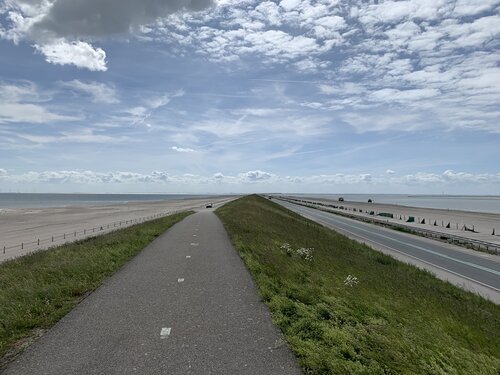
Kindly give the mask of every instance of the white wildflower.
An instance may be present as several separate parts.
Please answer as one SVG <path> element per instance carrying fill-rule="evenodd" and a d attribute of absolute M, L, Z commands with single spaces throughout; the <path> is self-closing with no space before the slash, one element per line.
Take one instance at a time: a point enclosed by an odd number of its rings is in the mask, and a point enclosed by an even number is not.
<path fill-rule="evenodd" d="M 296 250 L 295 251 L 289 243 L 283 243 L 280 247 L 280 249 L 285 250 L 286 254 L 290 256 L 292 256 L 297 255 L 305 260 L 310 261 L 313 259 L 312 254 L 313 248 L 305 248 L 303 247 Z"/>
<path fill-rule="evenodd" d="M 344 281 L 344 285 L 352 287 L 353 286 L 359 283 L 359 281 L 357 277 L 350 275 L 348 275 L 346 279 Z"/>
<path fill-rule="evenodd" d="M 285 250 L 288 255 L 292 255 L 293 254 L 293 250 L 290 244 L 289 243 L 285 243 L 279 247 L 284 250 Z"/>
<path fill-rule="evenodd" d="M 313 258 L 312 255 L 313 248 L 305 248 L 301 247 L 303 248 L 297 249 L 296 253 L 302 258 L 308 261 L 312 261 Z"/>

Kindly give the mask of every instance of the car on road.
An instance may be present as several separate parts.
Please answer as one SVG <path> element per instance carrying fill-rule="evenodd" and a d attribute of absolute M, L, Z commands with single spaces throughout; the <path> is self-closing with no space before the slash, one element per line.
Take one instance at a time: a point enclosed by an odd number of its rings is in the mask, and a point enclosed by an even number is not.
<path fill-rule="evenodd" d="M 213 207 L 213 203 L 210 202 L 206 204 L 206 208 L 212 208 Z"/>

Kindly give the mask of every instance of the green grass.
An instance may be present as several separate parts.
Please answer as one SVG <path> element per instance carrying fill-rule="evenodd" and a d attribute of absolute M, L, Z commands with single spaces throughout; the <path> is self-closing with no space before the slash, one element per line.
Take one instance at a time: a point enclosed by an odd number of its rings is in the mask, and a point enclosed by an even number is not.
<path fill-rule="evenodd" d="M 429 273 L 402 263 L 308 220 L 265 199 L 250 195 L 230 203 L 216 210 L 233 242 L 257 283 L 261 296 L 270 308 L 275 323 L 280 327 L 306 374 L 500 374 L 500 307 L 480 297 L 437 279 Z M 290 255 L 280 246 L 287 242 L 295 250 L 302 247 L 312 248 L 313 261 L 308 261 L 295 254 Z M 358 285 L 348 286 L 343 283 L 349 274 L 359 279 Z"/>
<path fill-rule="evenodd" d="M 98 287 L 108 277 L 141 251 L 144 247 L 170 227 L 192 213 L 186 212 L 169 216 L 96 237 L 57 247 L 46 251 L 42 251 L 0 264 L 0 359 L 0 367 L 18 353 L 29 340 L 54 324 L 65 315 L 89 293 Z"/>

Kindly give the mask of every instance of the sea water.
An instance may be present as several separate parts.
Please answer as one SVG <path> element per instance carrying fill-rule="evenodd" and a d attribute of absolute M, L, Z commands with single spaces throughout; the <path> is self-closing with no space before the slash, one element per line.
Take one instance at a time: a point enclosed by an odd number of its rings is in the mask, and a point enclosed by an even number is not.
<path fill-rule="evenodd" d="M 343 197 L 345 201 L 366 202 L 370 199 L 375 203 L 380 203 L 415 207 L 441 209 L 468 211 L 500 214 L 500 196 L 477 196 L 465 195 L 461 196 L 457 195 L 415 195 L 393 194 L 297 194 L 292 194 L 320 198 L 331 199 L 338 200 L 339 197 Z"/>
<path fill-rule="evenodd" d="M 41 208 L 54 207 L 77 206 L 111 205 L 114 204 L 124 204 L 130 202 L 137 202 L 160 201 L 179 199 L 209 198 L 208 195 L 160 194 L 55 194 L 49 193 L 45 194 L 39 193 L 0 193 L 0 209 L 25 208 Z"/>

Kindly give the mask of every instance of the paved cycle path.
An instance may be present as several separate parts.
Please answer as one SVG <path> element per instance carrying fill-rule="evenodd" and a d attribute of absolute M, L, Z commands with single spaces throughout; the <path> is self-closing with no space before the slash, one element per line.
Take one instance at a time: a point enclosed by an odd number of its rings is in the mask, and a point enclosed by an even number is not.
<path fill-rule="evenodd" d="M 239 256 L 232 246 L 220 221 L 212 211 L 205 211 L 191 215 L 158 238 L 87 298 L 28 349 L 14 362 L 7 367 L 5 374 L 260 374 L 297 374 L 301 373 L 293 355 L 286 345 L 279 330 L 272 324 L 269 311 L 259 298 L 254 282 Z"/>

